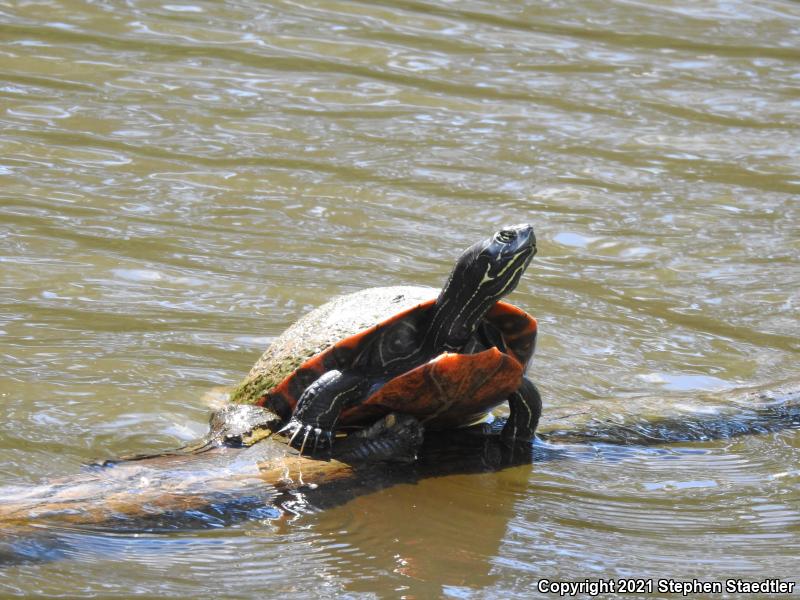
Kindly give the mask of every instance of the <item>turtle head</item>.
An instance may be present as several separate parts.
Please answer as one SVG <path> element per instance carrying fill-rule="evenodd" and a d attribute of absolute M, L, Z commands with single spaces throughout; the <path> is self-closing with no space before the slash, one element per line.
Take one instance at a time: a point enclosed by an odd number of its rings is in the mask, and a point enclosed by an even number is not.
<path fill-rule="evenodd" d="M 536 240 L 532 226 L 526 224 L 505 227 L 489 238 L 475 244 L 465 251 L 458 260 L 451 275 L 450 284 L 456 283 L 459 289 L 458 298 L 465 304 L 474 304 L 479 300 L 481 305 L 489 301 L 489 306 L 515 289 L 522 275 L 536 252 Z"/>
<path fill-rule="evenodd" d="M 458 260 L 436 303 L 436 310 L 432 327 L 435 340 L 434 345 L 444 350 L 459 348 L 472 336 L 478 324 L 495 303 L 514 289 L 537 250 L 534 232 L 530 224 L 505 227 L 489 238 L 475 244 L 466 250 Z"/>

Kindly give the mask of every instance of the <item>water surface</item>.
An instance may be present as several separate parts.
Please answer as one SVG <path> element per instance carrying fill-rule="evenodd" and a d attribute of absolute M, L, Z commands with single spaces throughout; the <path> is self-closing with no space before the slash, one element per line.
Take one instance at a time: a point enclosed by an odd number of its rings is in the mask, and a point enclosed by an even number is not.
<path fill-rule="evenodd" d="M 30 484 L 101 457 L 177 446 L 205 431 L 207 390 L 239 381 L 272 338 L 303 313 L 334 295 L 376 285 L 441 285 L 459 251 L 507 223 L 532 222 L 540 252 L 511 300 L 539 317 L 541 335 L 530 373 L 543 390 L 547 412 L 611 410 L 630 417 L 625 399 L 647 394 L 678 395 L 702 410 L 701 390 L 723 391 L 797 376 L 800 290 L 800 100 L 800 6 L 790 2 L 458 2 L 64 2 L 0 2 L 0 482 Z M 598 444 L 567 449 L 566 458 L 493 473 L 445 477 L 392 487 L 319 512 L 309 507 L 205 530 L 155 534 L 64 531 L 60 548 L 17 547 L 35 559 L 0 571 L 3 595 L 254 597 L 266 595 L 529 597 L 539 578 L 578 580 L 588 577 L 762 578 L 795 576 L 800 543 L 800 436 L 795 428 L 758 436 L 623 449 Z"/>

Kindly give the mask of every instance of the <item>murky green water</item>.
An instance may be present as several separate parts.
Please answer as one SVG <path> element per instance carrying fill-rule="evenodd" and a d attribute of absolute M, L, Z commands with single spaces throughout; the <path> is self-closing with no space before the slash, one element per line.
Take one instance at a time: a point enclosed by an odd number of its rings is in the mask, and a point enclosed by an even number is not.
<path fill-rule="evenodd" d="M 0 482 L 20 484 L 74 471 L 91 459 L 177 446 L 205 431 L 207 389 L 237 382 L 273 337 L 304 312 L 334 295 L 374 285 L 441 284 L 459 250 L 507 223 L 530 221 L 536 228 L 540 252 L 511 300 L 538 316 L 542 335 L 530 373 L 545 394 L 546 412 L 608 410 L 626 416 L 626 398 L 659 392 L 668 397 L 786 379 L 798 376 L 800 277 L 800 99 L 800 6 L 789 1 L 492 3 L 358 2 L 0 2 Z M 6 566 L 0 573 L 2 595 L 213 597 L 300 596 L 529 597 L 540 578 L 571 580 L 603 577 L 796 578 L 800 543 L 800 433 L 792 428 L 759 436 L 624 449 L 585 445 L 559 459 L 489 474 L 453 476 L 396 486 L 331 508 L 208 530 L 146 535 L 68 531 L 54 559 Z"/>

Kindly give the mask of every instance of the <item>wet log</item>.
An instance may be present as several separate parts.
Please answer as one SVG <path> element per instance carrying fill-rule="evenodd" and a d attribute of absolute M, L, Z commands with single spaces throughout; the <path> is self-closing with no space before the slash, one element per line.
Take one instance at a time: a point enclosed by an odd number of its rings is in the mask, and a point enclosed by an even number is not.
<path fill-rule="evenodd" d="M 197 455 L 160 457 L 88 468 L 84 471 L 34 486 L 0 486 L 0 538 L 29 530 L 63 526 L 84 526 L 142 530 L 198 526 L 203 524 L 203 515 L 212 514 L 223 520 L 248 517 L 249 511 L 278 506 L 297 498 L 322 508 L 374 490 L 400 483 L 455 473 L 485 472 L 550 458 L 569 445 L 601 443 L 647 445 L 726 438 L 800 427 L 800 382 L 789 382 L 781 386 L 701 395 L 634 397 L 587 403 L 578 410 L 569 407 L 547 411 L 541 424 L 538 442 L 511 449 L 501 444 L 498 434 L 501 423 L 426 436 L 417 461 L 408 465 L 378 463 L 350 464 L 336 460 L 325 461 L 303 457 L 280 441 L 267 440 L 245 449 L 219 448 Z"/>

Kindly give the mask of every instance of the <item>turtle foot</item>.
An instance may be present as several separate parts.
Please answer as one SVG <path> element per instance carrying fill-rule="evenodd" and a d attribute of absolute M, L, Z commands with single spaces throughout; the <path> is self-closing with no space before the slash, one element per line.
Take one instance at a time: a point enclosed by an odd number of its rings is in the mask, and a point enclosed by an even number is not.
<path fill-rule="evenodd" d="M 524 376 L 521 387 L 508 397 L 510 414 L 506 423 L 501 432 L 501 439 L 504 444 L 509 447 L 521 445 L 531 445 L 542 411 L 542 403 L 540 394 L 535 384 Z"/>
<path fill-rule="evenodd" d="M 512 428 L 506 427 L 501 431 L 500 438 L 502 444 L 508 448 L 529 447 L 533 442 L 534 436 L 522 436 L 516 435 Z"/>
<path fill-rule="evenodd" d="M 338 460 L 345 462 L 373 462 L 412 463 L 416 461 L 418 451 L 423 442 L 424 428 L 418 420 L 409 415 L 394 413 L 390 413 L 367 428 L 351 434 L 335 448 L 334 457 Z"/>
<path fill-rule="evenodd" d="M 332 430 L 325 429 L 309 424 L 304 424 L 298 419 L 292 418 L 286 426 L 278 432 L 289 438 L 289 445 L 299 450 L 301 455 L 316 456 L 319 450 L 330 450 L 332 446 L 334 434 Z"/>

